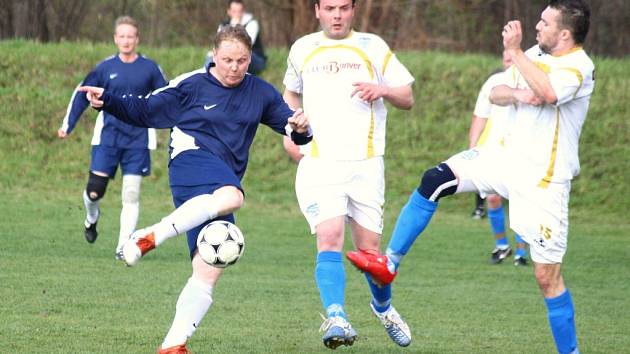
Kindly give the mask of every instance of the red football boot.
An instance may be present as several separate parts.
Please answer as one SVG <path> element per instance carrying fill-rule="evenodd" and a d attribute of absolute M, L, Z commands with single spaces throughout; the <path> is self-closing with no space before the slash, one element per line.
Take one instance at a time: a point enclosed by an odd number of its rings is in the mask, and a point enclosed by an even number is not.
<path fill-rule="evenodd" d="M 158 347 L 158 354 L 191 354 L 192 352 L 187 348 L 185 343 L 183 344 L 167 348 L 164 348 Z"/>
<path fill-rule="evenodd" d="M 397 274 L 397 270 L 393 273 L 387 268 L 388 259 L 386 255 L 383 255 L 373 250 L 359 250 L 357 251 L 350 251 L 346 253 L 346 256 L 351 263 L 360 270 L 370 275 L 374 281 L 382 285 L 387 285 L 392 282 Z"/>

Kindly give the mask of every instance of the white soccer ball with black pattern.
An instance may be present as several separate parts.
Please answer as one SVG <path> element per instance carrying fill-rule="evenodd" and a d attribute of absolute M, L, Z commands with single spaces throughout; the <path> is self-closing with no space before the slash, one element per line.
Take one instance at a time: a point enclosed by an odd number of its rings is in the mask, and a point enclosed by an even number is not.
<path fill-rule="evenodd" d="M 208 264 L 215 267 L 224 268 L 237 262 L 243 254 L 245 245 L 244 241 L 244 237 L 240 229 L 235 225 L 226 221 L 218 220 L 220 221 L 214 221 L 205 226 L 199 233 L 197 241 L 197 246 L 200 257 Z"/>

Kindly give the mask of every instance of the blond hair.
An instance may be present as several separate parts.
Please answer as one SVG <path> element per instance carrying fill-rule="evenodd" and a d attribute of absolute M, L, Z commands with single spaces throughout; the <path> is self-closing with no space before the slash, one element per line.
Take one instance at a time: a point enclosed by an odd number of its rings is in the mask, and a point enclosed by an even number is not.
<path fill-rule="evenodd" d="M 136 20 L 130 16 L 124 15 L 126 16 L 121 16 L 116 19 L 115 21 L 114 30 L 114 34 L 119 25 L 130 25 L 136 28 L 136 34 L 139 34 L 139 29 Z"/>

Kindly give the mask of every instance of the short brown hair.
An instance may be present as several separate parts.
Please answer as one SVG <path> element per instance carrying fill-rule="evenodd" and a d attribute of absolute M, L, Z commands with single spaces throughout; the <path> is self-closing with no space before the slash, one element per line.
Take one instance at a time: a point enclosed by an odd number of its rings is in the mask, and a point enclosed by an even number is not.
<path fill-rule="evenodd" d="M 216 34 L 214 42 L 214 47 L 219 48 L 220 44 L 224 41 L 236 41 L 240 42 L 246 46 L 251 53 L 252 47 L 252 43 L 251 39 L 244 26 L 240 25 L 236 25 L 234 26 L 223 26 L 221 30 Z"/>
<path fill-rule="evenodd" d="M 123 24 L 130 25 L 136 28 L 137 34 L 139 33 L 139 29 L 136 20 L 129 16 L 125 15 L 119 17 L 115 20 L 114 31 L 115 33 L 118 26 Z"/>
<path fill-rule="evenodd" d="M 590 25 L 590 15 L 591 13 L 589 5 L 583 0 L 549 0 L 549 7 L 559 10 L 561 14 L 560 24 L 562 28 L 568 29 L 571 33 L 576 44 L 583 44 L 588 33 Z"/>

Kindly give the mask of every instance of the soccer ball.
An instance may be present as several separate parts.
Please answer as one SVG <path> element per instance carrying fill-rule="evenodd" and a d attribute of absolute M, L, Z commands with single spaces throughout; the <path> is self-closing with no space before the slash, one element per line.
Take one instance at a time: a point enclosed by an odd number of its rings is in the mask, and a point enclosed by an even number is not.
<path fill-rule="evenodd" d="M 235 225 L 226 221 L 218 220 L 220 221 L 214 221 L 205 226 L 199 233 L 197 240 L 197 246 L 199 254 L 203 261 L 210 265 L 215 267 L 224 268 L 237 262 L 243 254 L 244 248 L 244 237 L 240 229 Z"/>

